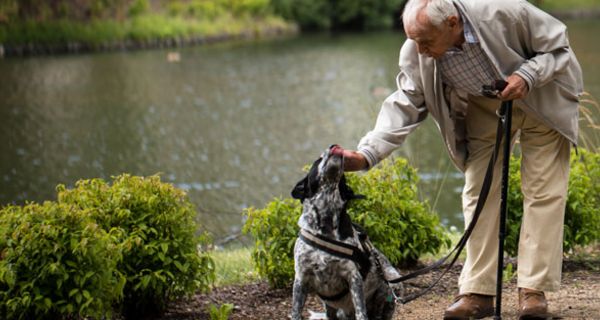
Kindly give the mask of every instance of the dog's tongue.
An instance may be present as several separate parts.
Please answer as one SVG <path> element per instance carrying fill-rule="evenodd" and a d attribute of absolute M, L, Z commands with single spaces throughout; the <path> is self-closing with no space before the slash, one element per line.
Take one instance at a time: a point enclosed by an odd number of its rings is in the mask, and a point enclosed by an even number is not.
<path fill-rule="evenodd" d="M 342 156 L 344 149 L 339 146 L 336 145 L 332 147 L 330 151 L 330 154 L 335 155 Z"/>

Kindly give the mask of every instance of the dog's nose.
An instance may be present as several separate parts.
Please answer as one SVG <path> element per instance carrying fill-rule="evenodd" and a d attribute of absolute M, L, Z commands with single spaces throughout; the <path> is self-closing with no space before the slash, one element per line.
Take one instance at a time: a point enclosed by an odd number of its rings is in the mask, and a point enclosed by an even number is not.
<path fill-rule="evenodd" d="M 337 155 L 342 156 L 343 154 L 344 149 L 338 145 L 335 144 L 330 147 L 330 154 L 333 155 Z"/>

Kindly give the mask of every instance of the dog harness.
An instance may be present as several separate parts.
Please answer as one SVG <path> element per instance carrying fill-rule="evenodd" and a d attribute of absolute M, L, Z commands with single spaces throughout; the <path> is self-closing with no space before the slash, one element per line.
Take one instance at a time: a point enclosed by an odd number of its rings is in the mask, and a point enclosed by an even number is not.
<path fill-rule="evenodd" d="M 367 242 L 366 234 L 359 233 L 360 247 L 341 242 L 321 235 L 312 233 L 305 229 L 300 229 L 299 238 L 310 246 L 323 251 L 340 258 L 351 260 L 357 265 L 362 278 L 366 278 L 371 267 L 371 262 L 369 258 L 371 254 L 370 246 Z M 350 291 L 346 289 L 340 293 L 333 296 L 325 296 L 319 295 L 323 300 L 334 301 L 341 299 Z"/>
<path fill-rule="evenodd" d="M 305 229 L 300 230 L 299 238 L 308 244 L 316 248 L 338 257 L 354 261 L 358 265 L 362 278 L 366 278 L 371 266 L 370 258 L 370 252 L 367 247 L 361 239 L 361 244 L 363 248 L 361 248 L 320 235 L 311 233 L 311 232 Z"/>
<path fill-rule="evenodd" d="M 358 266 L 358 270 L 364 281 L 371 268 L 371 261 L 368 257 L 371 255 L 370 246 L 367 242 L 367 235 L 359 232 L 359 236 L 360 244 L 362 248 L 317 234 L 315 234 L 305 229 L 300 229 L 298 236 L 303 241 L 310 246 L 328 253 L 339 258 L 351 260 Z M 329 301 L 336 301 L 346 296 L 351 291 L 347 288 L 335 295 L 331 296 L 326 296 L 318 294 L 321 299 Z"/>

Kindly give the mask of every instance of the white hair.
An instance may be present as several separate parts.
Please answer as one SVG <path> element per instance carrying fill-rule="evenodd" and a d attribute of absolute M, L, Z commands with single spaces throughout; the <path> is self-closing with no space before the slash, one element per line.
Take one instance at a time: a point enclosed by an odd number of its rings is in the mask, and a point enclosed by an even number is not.
<path fill-rule="evenodd" d="M 457 16 L 458 12 L 452 1 L 453 0 L 409 0 L 406 5 L 403 12 L 402 18 L 405 29 L 410 26 L 418 28 L 424 27 L 416 20 L 419 14 L 423 9 L 426 16 L 427 16 L 431 24 L 436 27 L 440 27 L 443 22 L 450 16 Z"/>

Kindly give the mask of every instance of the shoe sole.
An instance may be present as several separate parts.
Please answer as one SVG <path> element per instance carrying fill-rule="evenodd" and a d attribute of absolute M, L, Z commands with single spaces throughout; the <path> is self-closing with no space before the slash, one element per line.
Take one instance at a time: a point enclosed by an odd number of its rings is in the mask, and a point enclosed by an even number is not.
<path fill-rule="evenodd" d="M 494 316 L 494 310 L 492 309 L 490 310 L 486 310 L 485 312 L 481 312 L 480 314 L 472 316 L 461 317 L 457 316 L 452 316 L 444 315 L 443 320 L 464 320 L 481 319 Z"/>

